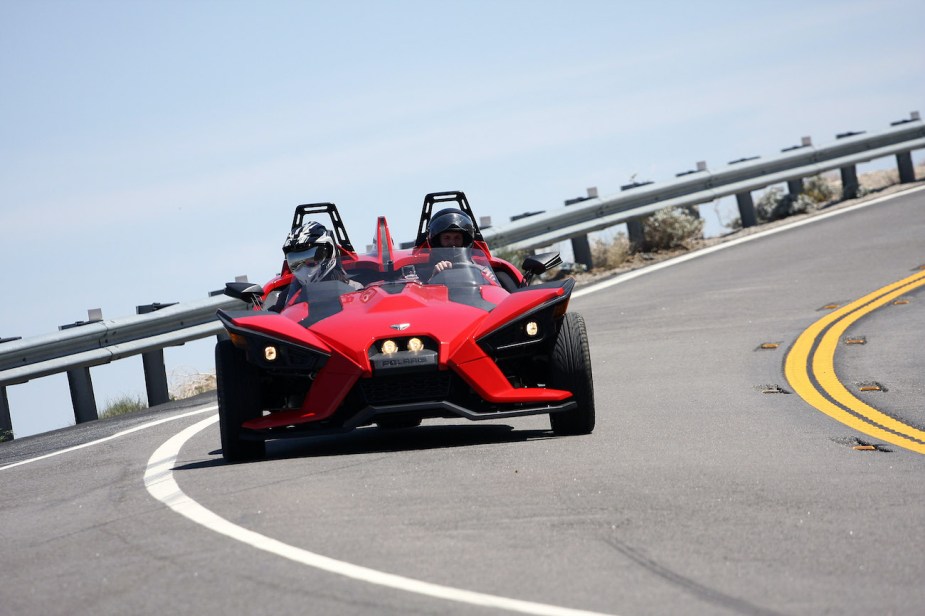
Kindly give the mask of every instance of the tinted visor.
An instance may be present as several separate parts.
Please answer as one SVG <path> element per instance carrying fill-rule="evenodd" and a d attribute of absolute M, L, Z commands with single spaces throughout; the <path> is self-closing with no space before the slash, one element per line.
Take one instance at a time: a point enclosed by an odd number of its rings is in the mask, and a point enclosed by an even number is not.
<path fill-rule="evenodd" d="M 320 245 L 311 246 L 304 249 L 292 251 L 286 254 L 286 259 L 291 271 L 294 272 L 300 268 L 305 267 L 313 268 L 324 262 L 332 256 L 332 247 L 328 244 L 318 244 Z"/>

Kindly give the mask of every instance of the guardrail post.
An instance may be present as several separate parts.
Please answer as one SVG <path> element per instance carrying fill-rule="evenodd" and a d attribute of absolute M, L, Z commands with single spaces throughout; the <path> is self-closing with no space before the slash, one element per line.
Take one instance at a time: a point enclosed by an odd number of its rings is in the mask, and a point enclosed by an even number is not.
<path fill-rule="evenodd" d="M 908 183 L 915 182 L 916 180 L 914 167 L 912 159 L 911 151 L 897 153 L 896 156 L 897 164 L 899 173 L 900 183 Z"/>
<path fill-rule="evenodd" d="M 758 225 L 757 216 L 751 191 L 735 194 L 736 198 L 741 222 L 743 228 L 751 227 Z"/>
<path fill-rule="evenodd" d="M 82 423 L 95 420 L 99 418 L 89 367 L 82 368 L 75 368 L 67 371 L 67 375 L 75 417 L 76 423 Z"/>
<path fill-rule="evenodd" d="M 644 251 L 647 247 L 644 230 L 644 222 L 647 216 L 640 217 L 626 221 L 627 233 L 631 251 L 636 252 Z M 652 181 L 646 181 L 638 182 L 633 177 L 633 181 L 629 184 L 621 186 L 621 192 L 652 184 Z"/>
<path fill-rule="evenodd" d="M 0 443 L 4 440 L 12 440 L 14 437 L 10 410 L 6 387 L 0 385 Z M 0 344 L 22 339 L 19 337 L 11 337 L 9 338 L 0 338 Z"/>
<path fill-rule="evenodd" d="M 10 411 L 6 387 L 2 386 L 0 389 L 0 443 L 4 440 L 12 440 L 14 437 Z"/>
<path fill-rule="evenodd" d="M 628 238 L 632 252 L 638 252 L 644 250 L 646 244 L 643 219 L 633 219 L 626 222 Z"/>
<path fill-rule="evenodd" d="M 900 180 L 900 183 L 910 183 L 915 181 L 915 172 L 912 158 L 911 151 L 897 153 L 896 157 Z M 912 122 L 917 122 L 921 120 L 921 115 L 917 110 L 910 113 L 910 118 L 897 121 L 891 122 L 890 126 L 897 126 Z"/>
<path fill-rule="evenodd" d="M 585 265 L 588 270 L 593 269 L 593 260 L 588 235 L 584 234 L 571 238 L 574 261 Z M 587 196 L 566 200 L 563 205 L 567 206 L 582 202 L 594 198 L 598 198 L 598 191 L 596 187 L 587 188 Z"/>
<path fill-rule="evenodd" d="M 95 420 L 99 418 L 89 367 L 68 369 L 67 375 L 76 424 Z M 80 321 L 70 324 L 59 326 L 59 330 L 63 330 L 81 326 L 90 323 L 102 321 L 102 311 L 98 309 L 89 309 L 88 314 L 88 321 Z"/>
<path fill-rule="evenodd" d="M 589 271 L 593 268 L 593 260 L 588 235 L 582 235 L 571 238 L 571 241 L 573 252 L 575 262 L 584 264 Z"/>
<path fill-rule="evenodd" d="M 859 193 L 859 184 L 857 174 L 856 165 L 853 164 L 840 168 L 840 172 L 842 187 L 842 200 L 855 199 Z M 862 135 L 867 131 L 847 131 L 836 135 L 836 139 L 841 139 Z"/>
<path fill-rule="evenodd" d="M 789 195 L 794 199 L 800 195 L 804 190 L 803 178 L 792 179 L 787 181 Z M 810 136 L 805 136 L 801 138 L 801 144 L 785 148 L 780 151 L 783 153 L 798 150 L 803 148 L 812 147 L 812 140 Z"/>
<path fill-rule="evenodd" d="M 163 349 L 157 349 L 142 354 L 142 361 L 145 378 L 148 406 L 152 407 L 169 402 L 168 382 L 167 380 Z M 152 304 L 135 306 L 138 315 L 147 314 L 174 304 L 162 304 L 156 302 Z"/>
<path fill-rule="evenodd" d="M 859 192 L 859 183 L 857 174 L 856 165 L 849 165 L 851 166 L 842 167 L 840 171 L 842 186 L 842 199 L 853 199 L 857 197 Z"/>

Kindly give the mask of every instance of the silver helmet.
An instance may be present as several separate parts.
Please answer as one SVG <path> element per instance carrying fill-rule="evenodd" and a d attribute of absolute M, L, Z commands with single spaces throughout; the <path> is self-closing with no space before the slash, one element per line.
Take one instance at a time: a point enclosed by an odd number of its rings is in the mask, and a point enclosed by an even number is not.
<path fill-rule="evenodd" d="M 290 232 L 282 248 L 290 271 L 303 283 L 315 282 L 324 280 L 337 265 L 337 248 L 332 233 L 319 223 L 315 222 L 308 222 Z"/>

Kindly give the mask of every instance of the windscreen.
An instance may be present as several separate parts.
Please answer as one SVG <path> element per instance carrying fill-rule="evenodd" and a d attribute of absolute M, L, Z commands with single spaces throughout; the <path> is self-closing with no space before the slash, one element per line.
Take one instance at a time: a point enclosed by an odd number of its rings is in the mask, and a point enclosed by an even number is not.
<path fill-rule="evenodd" d="M 435 248 L 431 249 L 428 259 L 423 268 L 426 278 L 422 276 L 422 281 L 426 284 L 441 284 L 450 287 L 464 287 L 488 285 L 498 285 L 498 281 L 493 272 L 487 256 L 483 251 L 477 248 Z"/>

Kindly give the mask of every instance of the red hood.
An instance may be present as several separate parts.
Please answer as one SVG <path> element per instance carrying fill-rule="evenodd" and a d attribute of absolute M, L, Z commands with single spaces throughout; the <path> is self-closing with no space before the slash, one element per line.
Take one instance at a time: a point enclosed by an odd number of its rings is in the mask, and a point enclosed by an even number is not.
<path fill-rule="evenodd" d="M 439 361 L 442 367 L 467 341 L 477 339 L 520 315 L 565 293 L 565 288 L 538 287 L 510 294 L 499 287 L 487 285 L 469 290 L 469 296 L 464 298 L 452 297 L 447 286 L 437 285 L 406 284 L 399 287 L 392 285 L 390 294 L 387 286 L 376 285 L 340 296 L 337 311 L 318 320 L 312 319 L 312 304 L 300 303 L 285 309 L 281 315 L 268 315 L 264 313 L 236 314 L 233 319 L 236 325 L 272 336 L 289 340 L 341 355 L 368 374 L 370 370 L 368 348 L 377 341 L 399 337 L 425 337 L 437 342 L 439 349 Z M 462 302 L 473 299 L 480 307 Z"/>

